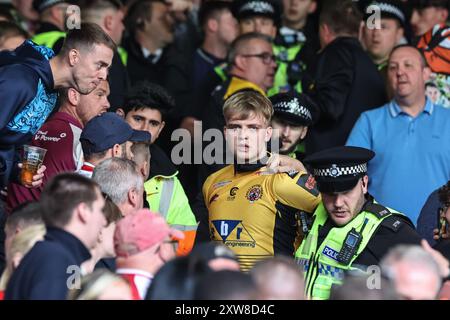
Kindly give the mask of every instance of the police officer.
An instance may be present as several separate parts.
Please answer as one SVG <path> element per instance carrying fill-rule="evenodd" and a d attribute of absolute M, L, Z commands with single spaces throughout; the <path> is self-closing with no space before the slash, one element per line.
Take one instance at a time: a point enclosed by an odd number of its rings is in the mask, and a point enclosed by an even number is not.
<path fill-rule="evenodd" d="M 231 7 L 231 11 L 234 17 L 238 20 L 239 26 L 239 34 L 242 35 L 248 33 L 259 33 L 268 36 L 273 40 L 276 36 L 279 25 L 280 27 L 281 21 L 282 7 L 280 1 L 274 0 L 237 0 L 232 2 Z M 210 81 L 217 85 L 220 81 L 225 81 L 229 78 L 228 73 L 230 67 L 228 63 L 224 62 L 214 68 L 215 74 L 215 78 Z"/>
<path fill-rule="evenodd" d="M 65 30 L 67 13 L 66 12 L 70 4 L 70 1 L 58 0 L 33 0 L 33 7 L 39 14 L 40 26 L 32 40 L 37 44 L 51 48 L 57 55 L 62 47 L 66 34 Z"/>
<path fill-rule="evenodd" d="M 314 103 L 309 97 L 304 94 L 300 94 L 293 91 L 285 93 L 280 93 L 275 95 L 270 98 L 274 109 L 274 115 L 271 122 L 274 130 L 274 136 L 280 139 L 280 154 L 287 155 L 300 161 L 304 159 L 305 155 L 304 144 L 302 143 L 308 131 L 308 126 L 313 125 L 313 118 L 316 113 L 316 108 Z"/>
<path fill-rule="evenodd" d="M 317 7 L 317 0 L 311 0 L 296 1 L 288 0 L 283 0 L 283 22 L 279 29 L 274 42 L 274 54 L 277 56 L 279 68 L 275 78 L 274 87 L 269 90 L 268 95 L 271 96 L 277 93 L 292 90 L 299 92 L 303 92 L 303 86 L 311 81 L 311 76 L 305 77 L 306 74 L 313 74 L 317 53 L 320 48 L 318 37 L 318 28 L 314 20 L 308 17 L 315 12 Z"/>
<path fill-rule="evenodd" d="M 387 73 L 389 56 L 395 46 L 406 41 L 404 38 L 405 28 L 409 27 L 407 20 L 407 15 L 401 1 L 397 0 L 375 0 L 369 2 L 364 11 L 364 25 L 362 29 L 362 41 L 367 52 L 372 60 L 376 65 L 385 82 L 387 82 Z M 379 22 L 381 27 L 373 26 L 374 21 L 371 15 L 374 11 L 368 10 L 369 6 L 379 8 L 381 18 Z"/>
<path fill-rule="evenodd" d="M 282 6 L 281 1 L 275 0 L 238 0 L 233 1 L 231 9 L 233 14 L 239 22 L 240 33 L 242 34 L 250 32 L 255 32 L 264 34 L 274 39 L 281 24 Z"/>
<path fill-rule="evenodd" d="M 277 32 L 281 25 L 282 7 L 281 1 L 275 0 L 239 0 L 233 1 L 232 8 L 232 12 L 239 23 L 240 34 L 255 32 L 264 34 L 274 39 L 276 38 Z M 279 60 L 277 53 L 274 52 L 277 57 L 277 63 L 278 69 L 275 75 L 275 80 L 278 79 L 272 88 L 270 88 L 268 92 L 272 95 L 280 91 L 275 88 L 286 84 L 286 69 L 283 61 Z M 272 49 L 277 50 L 275 44 Z"/>
<path fill-rule="evenodd" d="M 322 201 L 314 213 L 312 226 L 295 255 L 296 259 L 303 268 L 306 282 L 305 293 L 309 299 L 328 299 L 333 285 L 342 284 L 344 273 L 351 270 L 364 269 L 369 266 L 378 264 L 381 259 L 389 249 L 399 244 L 420 244 L 420 238 L 409 219 L 401 213 L 377 203 L 367 192 L 369 179 L 367 175 L 367 162 L 376 155 L 371 151 L 363 148 L 346 146 L 327 149 L 307 157 L 304 162 L 310 167 L 317 182 L 317 186 L 322 195 Z"/>

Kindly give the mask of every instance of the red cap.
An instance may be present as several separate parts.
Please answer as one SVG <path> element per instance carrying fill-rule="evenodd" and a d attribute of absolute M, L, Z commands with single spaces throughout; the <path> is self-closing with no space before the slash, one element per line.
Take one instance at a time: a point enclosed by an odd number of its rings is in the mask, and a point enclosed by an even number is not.
<path fill-rule="evenodd" d="M 143 251 L 163 241 L 168 236 L 175 238 L 180 240 L 184 238 L 184 234 L 180 231 L 170 228 L 164 218 L 158 214 L 154 213 L 147 209 L 141 209 L 132 214 L 126 216 L 117 223 L 114 235 L 114 244 L 116 255 L 120 257 L 127 257 Z"/>

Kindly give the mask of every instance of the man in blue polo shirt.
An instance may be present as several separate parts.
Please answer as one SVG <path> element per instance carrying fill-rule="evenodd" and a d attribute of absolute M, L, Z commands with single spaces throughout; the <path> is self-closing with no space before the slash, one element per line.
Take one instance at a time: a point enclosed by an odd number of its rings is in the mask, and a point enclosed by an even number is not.
<path fill-rule="evenodd" d="M 387 206 L 407 214 L 410 219 L 415 222 L 429 194 L 450 179 L 450 110 L 434 104 L 425 96 L 425 83 L 431 73 L 422 55 L 415 47 L 404 45 L 394 48 L 390 56 L 388 68 L 388 78 L 394 97 L 392 101 L 382 107 L 363 113 L 355 125 L 347 141 L 347 145 L 364 147 L 372 150 L 377 154 L 369 163 L 368 172 L 372 179 L 369 185 L 369 192 L 379 201 Z"/>

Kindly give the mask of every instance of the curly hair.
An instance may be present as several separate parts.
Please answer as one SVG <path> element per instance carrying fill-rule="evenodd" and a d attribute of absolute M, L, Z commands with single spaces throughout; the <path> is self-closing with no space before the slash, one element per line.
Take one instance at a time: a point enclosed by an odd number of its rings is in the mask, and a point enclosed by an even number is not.
<path fill-rule="evenodd" d="M 147 108 L 151 109 L 155 109 L 161 112 L 163 122 L 164 121 L 175 105 L 175 101 L 164 88 L 156 84 L 147 81 L 137 82 L 137 84 L 131 88 L 127 96 L 126 96 L 124 104 L 122 108 L 126 116 L 130 111 L 135 110 L 139 110 Z"/>
<path fill-rule="evenodd" d="M 446 206 L 450 206 L 450 181 L 448 181 L 445 185 L 440 188 L 438 192 L 439 196 L 439 201 Z"/>

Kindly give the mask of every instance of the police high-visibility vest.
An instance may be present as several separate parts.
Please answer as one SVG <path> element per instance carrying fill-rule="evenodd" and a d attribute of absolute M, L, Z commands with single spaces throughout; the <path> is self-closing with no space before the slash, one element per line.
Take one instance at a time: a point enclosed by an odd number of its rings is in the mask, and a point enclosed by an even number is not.
<path fill-rule="evenodd" d="M 302 142 L 298 144 L 297 144 L 295 148 L 292 152 L 288 154 L 288 156 L 294 159 L 298 158 L 297 157 L 297 153 L 305 154 L 305 144 L 306 143 Z"/>
<path fill-rule="evenodd" d="M 123 65 L 126 66 L 127 66 L 128 57 L 128 53 L 123 47 L 119 46 L 118 45 L 117 50 L 118 52 Z"/>
<path fill-rule="evenodd" d="M 314 214 L 314 221 L 310 231 L 295 254 L 295 260 L 302 266 L 305 278 L 305 294 L 310 299 L 317 299 L 322 300 L 329 299 L 332 286 L 342 284 L 345 271 L 354 270 L 358 270 L 352 264 L 365 248 L 384 219 L 395 214 L 401 214 L 391 209 L 386 208 L 374 202 L 370 206 L 366 206 L 366 210 L 358 214 L 353 220 L 343 227 L 336 227 L 331 229 L 322 243 L 318 246 L 319 227 L 323 226 L 328 218 L 328 214 L 322 202 L 317 208 Z M 360 233 L 363 225 L 366 224 L 362 232 L 362 240 L 356 253 L 347 266 L 338 261 L 338 256 L 348 232 L 353 228 Z"/>
<path fill-rule="evenodd" d="M 224 63 L 221 63 L 215 67 L 214 66 L 214 71 L 219 78 L 224 82 L 228 79 L 227 68 L 228 70 L 228 65 L 226 62 L 222 62 Z"/>
<path fill-rule="evenodd" d="M 164 217 L 167 223 L 173 228 L 183 232 L 186 238 L 180 241 L 178 246 L 177 255 L 186 255 L 191 251 L 195 240 L 197 228 L 197 222 L 193 213 L 189 205 L 188 199 L 180 182 L 175 173 L 173 176 L 155 176 L 145 182 L 144 186 L 147 196 L 147 200 L 152 211 L 157 212 Z"/>
<path fill-rule="evenodd" d="M 298 59 L 298 55 L 305 44 L 301 43 L 292 47 L 287 47 L 280 45 L 273 45 L 273 50 L 274 54 L 277 58 L 277 70 L 275 74 L 274 80 L 274 84 L 272 88 L 268 90 L 268 95 L 269 97 L 279 93 L 290 91 L 291 87 L 289 80 L 288 68 L 290 63 L 294 62 Z M 295 91 L 301 93 L 302 89 L 301 82 L 297 81 L 294 86 Z M 304 70 L 298 70 L 299 74 Z M 300 64 L 297 66 L 300 67 Z"/>
<path fill-rule="evenodd" d="M 45 32 L 38 34 L 35 35 L 32 39 L 32 41 L 39 45 L 48 47 L 49 48 L 53 48 L 56 42 L 62 38 L 66 37 L 66 33 L 62 31 L 48 31 L 50 32 Z"/>
<path fill-rule="evenodd" d="M 298 59 L 298 55 L 305 44 L 302 43 L 297 45 L 287 48 L 281 45 L 273 45 L 273 50 L 274 54 L 277 58 L 277 68 L 274 79 L 274 84 L 272 88 L 268 90 L 267 96 L 272 96 L 278 93 L 287 92 L 291 89 L 289 82 L 289 78 L 288 71 L 289 63 L 296 62 L 304 68 L 305 66 L 300 64 L 300 62 Z M 227 75 L 228 66 L 227 62 L 223 62 L 214 68 L 214 72 L 222 81 L 226 81 L 229 77 L 228 73 Z M 295 90 L 300 93 L 302 92 L 302 86 L 299 80 L 294 86 Z M 301 69 L 303 70 L 298 70 L 299 73 L 305 70 Z"/>

